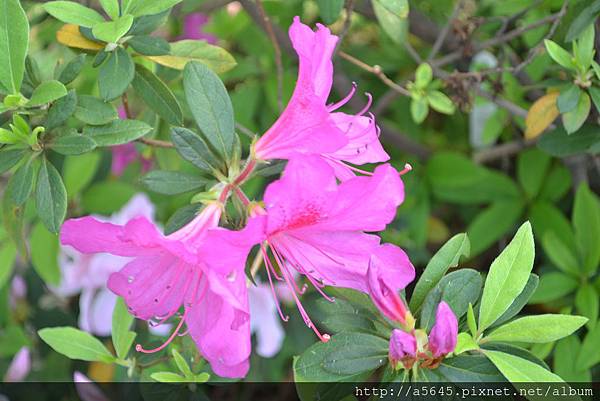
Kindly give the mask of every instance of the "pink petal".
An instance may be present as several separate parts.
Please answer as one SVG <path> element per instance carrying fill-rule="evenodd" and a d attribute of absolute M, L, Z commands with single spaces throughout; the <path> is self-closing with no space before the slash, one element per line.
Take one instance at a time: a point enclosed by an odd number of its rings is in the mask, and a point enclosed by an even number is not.
<path fill-rule="evenodd" d="M 70 245 L 82 253 L 96 253 L 105 252 L 122 256 L 134 256 L 139 252 L 140 248 L 135 244 L 124 239 L 124 231 L 122 226 L 101 222 L 92 217 L 84 217 L 66 220 L 61 229 L 60 240 L 63 245 Z"/>
<path fill-rule="evenodd" d="M 442 301 L 438 306 L 436 313 L 436 321 L 429 334 L 429 342 L 428 346 L 434 357 L 438 357 L 453 352 L 456 346 L 458 333 L 458 324 L 457 319 L 454 313 L 446 302 Z"/>
<path fill-rule="evenodd" d="M 21 382 L 25 380 L 31 369 L 31 358 L 29 348 L 23 346 L 15 355 L 12 360 L 8 368 L 4 377 L 4 382 Z"/>

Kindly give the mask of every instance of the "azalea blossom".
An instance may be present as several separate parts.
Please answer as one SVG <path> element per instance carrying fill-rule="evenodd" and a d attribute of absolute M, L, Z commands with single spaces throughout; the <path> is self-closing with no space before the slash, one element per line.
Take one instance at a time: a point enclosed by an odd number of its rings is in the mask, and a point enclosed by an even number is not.
<path fill-rule="evenodd" d="M 399 329 L 394 329 L 391 334 L 389 346 L 389 359 L 392 366 L 395 370 L 401 362 L 405 368 L 410 369 L 415 359 L 417 352 L 417 341 L 413 334 L 404 331 Z"/>
<path fill-rule="evenodd" d="M 317 30 L 313 31 L 306 25 L 301 23 L 299 17 L 295 17 L 289 31 L 289 36 L 299 59 L 299 72 L 295 89 L 287 106 L 279 118 L 255 144 L 253 150 L 254 156 L 260 160 L 279 159 L 288 159 L 298 154 L 318 155 L 335 169 L 337 177 L 342 181 L 354 176 L 353 171 L 365 172 L 352 166 L 386 161 L 390 158 L 379 143 L 379 131 L 372 114 L 366 114 L 371 104 L 371 96 L 367 95 L 368 101 L 364 109 L 355 115 L 351 115 L 336 111 L 350 100 L 356 91 L 356 84 L 352 87 L 348 95 L 336 104 L 327 104 L 333 81 L 333 69 L 332 58 L 338 39 L 327 27 L 317 23 Z"/>
<path fill-rule="evenodd" d="M 430 332 L 429 335 L 428 347 L 434 358 L 442 357 L 454 351 L 457 343 L 458 329 L 458 324 L 457 319 L 452 310 L 446 302 L 442 301 L 438 306 L 436 313 L 436 318 L 435 323 Z"/>
<path fill-rule="evenodd" d="M 395 216 L 397 207 L 404 199 L 403 185 L 397 171 L 389 165 L 379 165 L 371 177 L 362 176 L 352 178 L 338 185 L 333 168 L 319 156 L 305 156 L 291 159 L 287 165 L 282 177 L 269 185 L 265 193 L 266 217 L 265 240 L 261 247 L 269 280 L 273 286 L 273 278 L 285 282 L 290 289 L 299 310 L 306 324 L 313 329 L 321 340 L 326 341 L 329 336 L 322 336 L 314 325 L 300 302 L 298 295 L 303 293 L 304 289 L 299 288 L 292 276 L 294 270 L 307 278 L 322 295 L 330 299 L 321 289 L 326 285 L 351 288 L 368 293 L 366 276 L 371 254 L 379 255 L 382 262 L 387 263 L 393 262 L 389 269 L 405 264 L 405 254 L 391 245 L 380 246 L 380 237 L 365 232 L 382 231 Z M 403 275 L 389 274 L 391 287 L 400 287 L 405 279 Z M 277 306 L 282 320 L 288 319 Z M 273 257 L 272 262 L 268 252 L 269 248 Z"/>
<path fill-rule="evenodd" d="M 136 350 L 145 353 L 157 352 L 165 348 L 178 334 L 183 335 L 188 332 L 216 374 L 226 377 L 243 377 L 249 369 L 249 358 L 251 349 L 248 298 L 244 270 L 246 258 L 251 247 L 256 242 L 261 230 L 261 219 L 253 219 L 243 231 L 233 232 L 217 227 L 222 211 L 222 203 L 214 202 L 206 206 L 204 210 L 186 226 L 169 236 L 162 235 L 153 223 L 143 217 L 135 218 L 122 225 L 101 222 L 92 217 L 71 219 L 64 223 L 61 233 L 61 242 L 87 254 L 105 253 L 133 259 L 121 269 L 109 277 L 108 288 L 116 294 L 124 298 L 131 314 L 138 318 L 160 324 L 172 317 L 180 318 L 177 326 L 167 341 L 159 347 L 149 350 L 137 343 Z M 188 331 L 180 333 L 185 322 Z"/>
<path fill-rule="evenodd" d="M 12 360 L 5 374 L 4 378 L 4 382 L 21 382 L 25 380 L 31 369 L 31 358 L 30 351 L 28 347 L 22 347 L 15 355 Z"/>
<path fill-rule="evenodd" d="M 97 335 L 104 336 L 110 335 L 112 323 L 112 314 L 117 298 L 107 287 L 107 281 L 110 275 L 124 267 L 130 260 L 130 258 L 104 253 L 84 254 L 69 246 L 62 246 L 59 255 L 59 262 L 61 270 L 61 282 L 58 287 L 52 288 L 53 292 L 63 297 L 69 297 L 80 294 L 79 303 L 79 315 L 78 324 L 81 329 Z M 153 222 L 155 212 L 154 207 L 146 195 L 141 193 L 133 196 L 121 210 L 108 218 L 96 216 L 97 220 L 104 221 L 114 224 L 124 224 L 128 221 L 137 217 L 143 217 Z"/>
<path fill-rule="evenodd" d="M 182 35 L 179 36 L 178 40 L 183 40 L 187 39 L 196 40 L 204 40 L 208 43 L 213 45 L 217 43 L 217 37 L 212 34 L 204 32 L 203 28 L 209 21 L 209 17 L 203 13 L 198 12 L 196 13 L 190 13 L 184 17 L 183 26 L 183 30 Z"/>

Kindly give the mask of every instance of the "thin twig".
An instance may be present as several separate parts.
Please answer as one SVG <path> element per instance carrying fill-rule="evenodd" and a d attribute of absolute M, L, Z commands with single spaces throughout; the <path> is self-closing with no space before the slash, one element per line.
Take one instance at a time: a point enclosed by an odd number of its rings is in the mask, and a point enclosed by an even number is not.
<path fill-rule="evenodd" d="M 394 90 L 399 93 L 405 96 L 410 96 L 410 92 L 408 90 L 397 84 L 388 77 L 384 73 L 380 66 L 376 65 L 375 66 L 371 66 L 356 58 L 340 50 L 339 54 L 342 58 L 364 70 L 373 74 L 378 77 L 381 81 Z"/>
<path fill-rule="evenodd" d="M 346 14 L 342 30 L 338 36 L 338 41 L 336 47 L 334 51 L 334 55 L 337 54 L 338 50 L 340 47 L 351 26 L 353 10 L 354 10 L 354 0 L 346 0 Z"/>
<path fill-rule="evenodd" d="M 441 48 L 445 41 L 452 26 L 453 21 L 457 16 L 462 7 L 463 0 L 459 0 L 456 4 L 448 21 L 436 39 L 436 40 L 431 49 L 430 53 L 427 58 L 427 62 L 431 61 L 437 54 Z"/>
<path fill-rule="evenodd" d="M 236 122 L 235 125 L 237 130 L 239 131 L 250 138 L 254 138 L 258 135 L 245 126 L 238 122 Z"/>
<path fill-rule="evenodd" d="M 422 58 L 410 43 L 408 37 L 403 41 L 404 47 L 405 49 L 417 64 L 421 64 L 422 62 Z"/>
<path fill-rule="evenodd" d="M 255 0 L 259 12 L 262 18 L 265 29 L 274 49 L 275 55 L 275 59 L 277 74 L 277 85 L 278 83 L 277 100 L 278 106 L 280 113 L 283 109 L 283 69 L 281 49 L 273 28 L 271 21 L 265 10 L 263 6 L 262 0 Z"/>
<path fill-rule="evenodd" d="M 484 163 L 493 161 L 501 158 L 519 153 L 523 149 L 533 146 L 537 143 L 537 140 L 534 139 L 530 140 L 518 140 L 505 143 L 486 149 L 475 152 L 472 159 L 477 163 Z"/>
<path fill-rule="evenodd" d="M 138 139 L 138 141 L 146 145 L 155 147 L 166 148 L 174 148 L 174 144 L 170 142 L 161 140 L 145 138 L 144 139 L 143 137 Z"/>

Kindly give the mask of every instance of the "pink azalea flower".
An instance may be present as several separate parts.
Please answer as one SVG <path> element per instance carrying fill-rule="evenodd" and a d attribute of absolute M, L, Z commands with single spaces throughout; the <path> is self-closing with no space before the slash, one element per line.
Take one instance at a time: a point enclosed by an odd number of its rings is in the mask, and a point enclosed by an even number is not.
<path fill-rule="evenodd" d="M 21 382 L 25 380 L 31 369 L 31 359 L 30 352 L 28 347 L 22 347 L 15 355 L 7 370 L 7 371 L 4 377 L 4 382 Z"/>
<path fill-rule="evenodd" d="M 142 156 L 138 151 L 134 143 L 128 143 L 126 144 L 118 145 L 111 147 L 112 159 L 111 172 L 117 177 L 121 176 L 129 165 L 139 160 L 142 165 L 142 172 L 149 171 L 152 165 L 151 160 Z M 122 106 L 118 108 L 119 118 L 123 119 L 127 118 L 124 107 Z"/>
<path fill-rule="evenodd" d="M 446 302 L 442 301 L 438 306 L 436 313 L 436 321 L 429 334 L 428 347 L 432 354 L 435 358 L 440 357 L 453 352 L 457 344 L 458 328 L 458 324 L 456 316 Z"/>
<path fill-rule="evenodd" d="M 73 381 L 75 384 L 75 388 L 78 394 L 82 401 L 109 401 L 109 400 L 99 387 L 86 376 L 80 372 L 75 371 L 73 375 Z"/>
<path fill-rule="evenodd" d="M 210 44 L 216 44 L 218 40 L 217 37 L 212 34 L 204 32 L 203 27 L 209 22 L 209 18 L 207 15 L 198 12 L 189 14 L 184 17 L 183 28 L 183 34 L 177 39 L 180 40 L 190 39 L 193 40 L 204 40 Z"/>
<path fill-rule="evenodd" d="M 71 219 L 64 223 L 61 232 L 61 242 L 87 254 L 105 253 L 133 259 L 118 272 L 111 274 L 108 283 L 109 290 L 124 298 L 131 313 L 139 319 L 154 321 L 159 324 L 176 315 L 183 309 L 176 328 L 167 341 L 157 349 L 147 350 L 138 344 L 136 350 L 146 353 L 158 352 L 167 346 L 181 330 L 184 323 L 203 356 L 207 359 L 216 374 L 226 377 L 243 377 L 249 369 L 250 341 L 250 329 L 246 280 L 244 270 L 246 257 L 252 245 L 258 241 L 262 223 L 260 219 L 253 219 L 243 231 L 233 232 L 217 227 L 222 211 L 222 204 L 215 202 L 206 207 L 193 221 L 180 230 L 168 236 L 163 236 L 152 222 L 141 216 L 121 225 L 100 222 L 92 217 Z"/>
<path fill-rule="evenodd" d="M 352 167 L 349 163 L 358 165 L 386 161 L 389 157 L 379 142 L 379 130 L 375 123 L 373 115 L 365 115 L 371 105 L 371 95 L 365 108 L 355 116 L 335 111 L 348 102 L 356 90 L 355 85 L 344 99 L 334 104 L 327 105 L 333 79 L 333 70 L 332 57 L 338 38 L 330 33 L 328 28 L 318 23 L 316 32 L 300 22 L 296 16 L 289 30 L 290 39 L 299 57 L 299 73 L 295 89 L 286 108 L 274 124 L 256 143 L 253 150 L 255 157 L 262 160 L 277 159 L 287 159 L 299 153 L 319 155 L 333 167 L 339 179 L 345 180 L 354 176 L 353 171 L 365 172 Z"/>
<path fill-rule="evenodd" d="M 106 253 L 84 254 L 70 247 L 62 246 L 59 258 L 61 273 L 61 282 L 59 286 L 51 290 L 62 297 L 69 297 L 80 294 L 79 305 L 80 312 L 78 324 L 81 329 L 97 335 L 104 336 L 110 335 L 112 324 L 112 314 L 116 301 L 116 296 L 105 286 L 110 275 L 124 267 L 131 259 Z M 154 217 L 154 207 L 145 194 L 137 194 L 118 212 L 108 218 L 102 217 L 96 217 L 96 219 L 114 224 L 124 224 L 131 219 L 142 216 L 151 221 Z"/>
<path fill-rule="evenodd" d="M 272 285 L 272 276 L 286 282 L 307 325 L 312 328 L 321 340 L 327 340 L 328 336 L 321 336 L 299 301 L 298 296 L 303 290 L 299 289 L 292 276 L 293 269 L 303 275 L 326 297 L 321 288 L 326 285 L 352 288 L 368 293 L 366 275 L 371 255 L 378 254 L 386 262 L 396 258 L 398 265 L 404 262 L 404 254 L 393 249 L 392 245 L 380 246 L 380 238 L 364 231 L 382 231 L 395 216 L 397 207 L 404 199 L 403 185 L 397 171 L 388 165 L 379 165 L 371 177 L 355 177 L 338 185 L 333 168 L 319 156 L 292 158 L 288 163 L 282 177 L 268 186 L 264 198 L 266 209 L 265 243 L 262 247 L 268 278 Z M 391 285 L 396 288 L 402 284 L 396 281 L 404 279 L 400 275 L 390 275 Z M 267 253 L 268 246 L 281 273 L 280 278 Z M 278 307 L 282 320 L 287 319 Z"/>
<path fill-rule="evenodd" d="M 398 292 L 407 286 L 415 278 L 415 270 L 408 257 L 401 249 L 392 245 L 383 245 L 379 252 L 371 257 L 370 264 L 368 271 L 368 283 L 369 291 L 372 301 L 385 316 L 394 322 L 405 323 L 408 310 Z"/>
<path fill-rule="evenodd" d="M 389 353 L 389 359 L 392 366 L 395 370 L 401 362 L 408 365 L 410 360 L 414 360 L 417 350 L 417 343 L 414 335 L 398 329 L 394 329 L 390 338 Z"/>

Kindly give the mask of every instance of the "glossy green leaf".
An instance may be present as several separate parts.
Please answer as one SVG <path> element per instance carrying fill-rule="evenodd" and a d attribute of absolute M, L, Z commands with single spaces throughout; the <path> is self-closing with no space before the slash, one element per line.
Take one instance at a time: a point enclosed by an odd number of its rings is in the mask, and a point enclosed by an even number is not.
<path fill-rule="evenodd" d="M 123 48 L 119 47 L 111 52 L 106 61 L 100 65 L 99 69 L 98 82 L 101 97 L 106 101 L 110 101 L 120 96 L 126 91 L 134 77 L 135 71 L 135 66 L 130 56 Z"/>
<path fill-rule="evenodd" d="M 51 1 L 43 4 L 44 10 L 57 19 L 63 22 L 78 25 L 84 27 L 91 28 L 98 23 L 105 22 L 104 18 L 99 13 L 92 9 L 84 6 L 77 2 L 69 1 Z"/>
<path fill-rule="evenodd" d="M 120 9 L 119 0 L 99 0 L 102 7 L 104 11 L 108 14 L 110 18 L 115 19 L 119 17 Z"/>
<path fill-rule="evenodd" d="M 42 161 L 37 180 L 36 195 L 36 207 L 40 218 L 49 231 L 54 233 L 58 233 L 66 215 L 67 209 L 67 195 L 65 187 L 61 177 L 56 168 L 48 161 L 44 158 Z"/>
<path fill-rule="evenodd" d="M 111 146 L 123 144 L 133 141 L 145 135 L 151 131 L 152 127 L 142 121 L 134 120 L 123 120 L 117 119 L 105 125 L 99 126 L 88 126 L 83 129 L 83 134 L 89 136 L 96 142 L 98 146 Z"/>
<path fill-rule="evenodd" d="M 31 99 L 27 102 L 27 106 L 31 107 L 35 107 L 43 105 L 49 103 L 67 95 L 67 90 L 65 86 L 60 82 L 56 80 L 53 80 L 44 82 L 34 90 Z"/>
<path fill-rule="evenodd" d="M 208 147 L 205 141 L 198 135 L 191 131 L 184 128 L 177 127 L 172 129 L 171 134 L 171 138 L 179 154 L 186 160 L 190 162 L 200 169 L 207 172 L 211 172 L 219 170 L 220 163 L 216 159 L 214 155 Z"/>
<path fill-rule="evenodd" d="M 236 62 L 232 55 L 223 48 L 209 44 L 205 41 L 189 40 L 181 40 L 181 41 L 170 43 L 170 54 L 158 56 L 146 56 L 151 60 L 166 67 L 183 70 L 188 62 L 199 62 L 204 64 L 217 73 L 227 72 L 236 66 Z"/>
<path fill-rule="evenodd" d="M 172 372 L 168 372 L 155 372 L 150 375 L 152 379 L 158 382 L 169 383 L 186 383 L 190 381 L 188 379 L 178 374 Z"/>
<path fill-rule="evenodd" d="M 95 24 L 92 29 L 93 35 L 99 40 L 110 43 L 115 43 L 127 33 L 133 24 L 133 16 L 128 14 L 110 21 Z"/>
<path fill-rule="evenodd" d="M 575 70 L 575 66 L 572 55 L 564 49 L 559 45 L 551 40 L 545 39 L 544 43 L 546 50 L 552 59 L 556 62 L 563 67 L 568 69 Z"/>
<path fill-rule="evenodd" d="M 567 133 L 571 134 L 578 130 L 583 125 L 587 118 L 589 114 L 591 106 L 590 98 L 588 94 L 584 92 L 582 92 L 577 104 L 576 108 L 562 115 L 562 119 L 563 125 Z"/>
<path fill-rule="evenodd" d="M 58 236 L 48 231 L 43 224 L 39 223 L 32 230 L 30 238 L 30 245 L 31 261 L 35 270 L 45 283 L 56 286 L 60 284 L 61 278 L 61 271 L 58 263 L 59 249 L 59 243 Z"/>
<path fill-rule="evenodd" d="M 512 240 L 497 258 L 491 264 L 482 295 L 478 326 L 480 331 L 484 330 L 492 324 L 505 312 L 525 287 L 533 266 L 535 251 L 532 231 L 530 223 L 526 222 L 519 229 Z"/>
<path fill-rule="evenodd" d="M 550 314 L 527 316 L 514 320 L 499 327 L 485 337 L 488 341 L 505 342 L 543 343 L 555 341 L 565 337 L 573 333 L 585 324 L 588 319 L 584 317 L 578 316 Z"/>
<path fill-rule="evenodd" d="M 175 96 L 166 84 L 152 72 L 144 67 L 138 66 L 136 72 L 132 85 L 134 89 L 149 107 L 171 125 L 183 125 L 183 113 L 179 104 Z"/>
<path fill-rule="evenodd" d="M 536 290 L 538 286 L 539 282 L 539 277 L 535 274 L 531 273 L 529 278 L 523 290 L 504 313 L 489 327 L 496 327 L 501 325 L 512 318 L 517 315 L 528 302 Z"/>
<path fill-rule="evenodd" d="M 118 298 L 115 304 L 112 316 L 112 341 L 118 357 L 121 359 L 125 359 L 131 347 L 136 336 L 135 332 L 130 331 L 130 328 L 135 318 L 128 312 L 126 304 L 125 303 L 122 298 Z"/>
<path fill-rule="evenodd" d="M 89 333 L 70 327 L 56 327 L 52 328 L 46 328 L 38 331 L 39 337 L 57 352 L 73 359 L 88 361 L 96 361 L 109 363 L 114 361 L 114 357 L 103 344 Z"/>
<path fill-rule="evenodd" d="M 155 170 L 145 175 L 141 180 L 142 183 L 152 191 L 168 195 L 173 195 L 196 190 L 206 185 L 208 181 L 206 178 L 194 175 L 173 171 L 167 171 Z"/>
<path fill-rule="evenodd" d="M 80 95 L 78 101 L 74 114 L 77 119 L 89 125 L 102 125 L 107 124 L 118 118 L 117 109 L 110 103 L 105 102 L 98 98 L 87 95 Z"/>
<path fill-rule="evenodd" d="M 25 71 L 25 61 L 28 49 L 29 39 L 29 25 L 28 20 L 19 0 L 3 0 L 0 10 L 0 93 L 11 94 L 15 94 L 19 92 Z"/>
<path fill-rule="evenodd" d="M 173 7 L 175 5 L 181 2 L 183 0 L 128 0 L 123 3 L 123 13 L 129 13 L 135 16 L 147 15 L 151 15 L 158 14 Z"/>
<path fill-rule="evenodd" d="M 57 137 L 51 141 L 48 145 L 54 151 L 64 155 L 77 155 L 89 152 L 96 148 L 96 143 L 92 138 L 82 135 L 77 134 L 75 135 L 65 135 Z"/>
<path fill-rule="evenodd" d="M 144 55 L 157 56 L 169 54 L 170 50 L 170 46 L 168 42 L 164 39 L 159 37 L 149 36 L 135 36 L 127 42 L 137 53 Z"/>
<path fill-rule="evenodd" d="M 180 372 L 184 374 L 185 377 L 189 379 L 193 377 L 193 374 L 188 364 L 183 357 L 177 350 L 173 348 L 171 351 L 171 353 L 176 364 Z"/>
<path fill-rule="evenodd" d="M 519 357 L 502 352 L 487 350 L 483 352 L 511 383 L 517 383 L 530 382 L 534 383 L 547 382 L 564 382 L 561 378 L 547 370 L 534 363 Z"/>
<path fill-rule="evenodd" d="M 78 98 L 75 90 L 70 90 L 67 95 L 60 98 L 54 102 L 49 109 L 46 124 L 46 130 L 52 130 L 63 124 L 73 115 L 77 108 Z"/>
<path fill-rule="evenodd" d="M 380 337 L 364 333 L 341 333 L 332 337 L 329 342 L 329 346 L 325 353 L 322 364 L 323 369 L 338 376 L 353 375 L 378 368 L 387 362 L 387 357 L 389 345 L 388 341 Z"/>
<path fill-rule="evenodd" d="M 595 29 L 594 24 L 590 24 L 580 35 L 577 40 L 577 46 L 574 46 L 575 53 L 575 57 L 577 61 L 578 66 L 586 71 L 590 66 L 592 61 L 595 53 L 594 46 L 595 48 L 594 38 L 595 40 Z"/>

